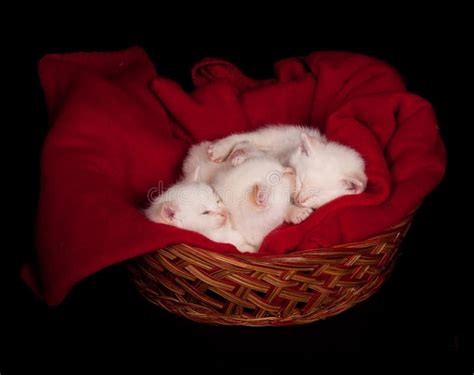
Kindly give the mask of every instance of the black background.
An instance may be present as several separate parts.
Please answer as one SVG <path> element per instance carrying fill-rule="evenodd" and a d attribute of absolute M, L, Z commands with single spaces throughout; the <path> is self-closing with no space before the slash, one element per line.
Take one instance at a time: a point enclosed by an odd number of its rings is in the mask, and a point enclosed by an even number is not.
<path fill-rule="evenodd" d="M 249 352 L 260 354 L 261 368 L 277 366 L 296 360 L 315 367 L 322 359 L 318 352 L 358 351 L 367 353 L 368 362 L 378 352 L 391 356 L 390 363 L 397 363 L 393 354 L 400 351 L 453 353 L 450 374 L 461 368 L 467 371 L 472 339 L 467 328 L 470 318 L 468 303 L 472 298 L 468 253 L 473 250 L 469 240 L 471 215 L 468 209 L 472 170 L 467 130 L 473 121 L 469 113 L 472 99 L 464 89 L 469 88 L 468 31 L 462 21 L 456 22 L 461 10 L 453 16 L 445 14 L 439 19 L 410 22 L 405 19 L 350 24 L 336 18 L 324 24 L 289 25 L 286 21 L 275 21 L 248 32 L 247 19 L 241 19 L 240 30 L 221 22 L 206 33 L 199 23 L 180 35 L 175 31 L 184 27 L 178 23 L 170 27 L 138 29 L 121 24 L 93 29 L 83 20 L 79 29 L 64 22 L 47 32 L 40 23 L 33 25 L 26 37 L 11 46 L 11 56 L 13 87 L 9 97 L 14 116 L 8 126 L 14 133 L 3 139 L 8 171 L 9 203 L 15 205 L 6 228 L 4 250 L 7 281 L 2 305 L 2 321 L 0 337 L 8 355 L 0 357 L 0 372 L 8 374 L 25 365 L 50 366 L 61 349 L 73 355 L 75 364 L 90 354 L 112 348 L 126 357 L 131 351 L 145 353 L 138 362 L 158 365 L 171 354 L 178 355 L 180 366 L 192 365 L 190 358 L 204 352 L 201 361 L 214 364 L 219 368 L 253 367 L 246 361 L 255 356 L 235 354 L 226 362 L 222 353 Z M 46 53 L 120 49 L 139 44 L 145 48 L 160 74 L 171 78 L 191 90 L 190 68 L 202 58 L 212 56 L 228 59 L 254 78 L 271 78 L 273 63 L 281 58 L 307 54 L 316 50 L 344 50 L 367 54 L 384 60 L 399 70 L 411 91 L 429 100 L 434 106 L 448 151 L 448 171 L 442 184 L 428 197 L 418 213 L 402 248 L 403 253 L 392 276 L 375 296 L 339 315 L 310 325 L 281 328 L 216 327 L 196 324 L 162 311 L 147 302 L 133 289 L 122 266 L 113 266 L 87 279 L 75 287 L 61 306 L 52 308 L 35 299 L 18 277 L 19 265 L 34 256 L 33 228 L 38 196 L 40 149 L 47 131 L 46 109 L 36 70 L 37 61 Z M 125 358 L 116 354 L 114 361 Z M 436 355 L 428 361 L 437 362 Z"/>

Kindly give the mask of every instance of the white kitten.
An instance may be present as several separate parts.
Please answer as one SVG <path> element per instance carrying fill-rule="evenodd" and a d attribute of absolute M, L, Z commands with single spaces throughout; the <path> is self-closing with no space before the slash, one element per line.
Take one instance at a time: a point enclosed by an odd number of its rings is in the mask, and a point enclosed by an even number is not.
<path fill-rule="evenodd" d="M 297 223 L 303 220 L 313 211 L 309 208 L 297 207 L 291 204 L 291 195 L 294 188 L 294 173 L 292 169 L 283 167 L 276 159 L 265 157 L 250 158 L 242 164 L 229 169 L 220 171 L 213 180 L 213 185 L 229 211 L 233 227 L 243 235 L 247 242 L 258 248 L 266 235 L 286 220 Z"/>
<path fill-rule="evenodd" d="M 294 200 L 298 205 L 306 207 L 317 208 L 338 197 L 345 195 L 362 193 L 365 189 L 367 182 L 367 178 L 364 171 L 365 163 L 359 154 L 351 148 L 338 143 L 329 141 L 316 129 L 307 127 L 290 125 L 264 127 L 253 132 L 230 135 L 209 145 L 208 150 L 208 156 L 211 161 L 221 162 L 230 154 L 236 145 L 245 142 L 251 143 L 258 149 L 276 158 L 284 165 L 292 167 L 296 174 L 296 184 Z"/>
<path fill-rule="evenodd" d="M 294 197 L 295 203 L 300 206 L 317 208 L 341 196 L 359 194 L 365 190 L 367 182 L 365 171 L 365 164 L 361 156 L 353 149 L 335 142 L 323 142 L 317 137 L 309 136 L 305 133 L 301 133 L 301 145 L 290 156 L 288 164 L 294 168 L 297 176 L 296 183 L 296 193 Z"/>
<path fill-rule="evenodd" d="M 209 141 L 204 141 L 191 147 L 186 158 L 183 163 L 183 181 L 199 181 L 207 183 L 211 183 L 212 179 L 216 174 L 225 170 L 241 164 L 247 159 L 265 155 L 262 151 L 258 150 L 254 145 L 249 142 L 243 142 L 233 145 L 231 152 L 222 162 L 215 162 L 208 159 L 208 150 L 211 144 Z"/>
<path fill-rule="evenodd" d="M 248 244 L 239 232 L 233 229 L 228 218 L 228 213 L 219 197 L 208 184 L 200 182 L 181 182 L 174 185 L 163 194 L 154 200 L 152 203 L 144 212 L 147 218 L 154 222 L 170 225 L 197 232 L 216 242 L 227 243 L 233 244 L 240 252 L 256 252 L 256 248 Z"/>

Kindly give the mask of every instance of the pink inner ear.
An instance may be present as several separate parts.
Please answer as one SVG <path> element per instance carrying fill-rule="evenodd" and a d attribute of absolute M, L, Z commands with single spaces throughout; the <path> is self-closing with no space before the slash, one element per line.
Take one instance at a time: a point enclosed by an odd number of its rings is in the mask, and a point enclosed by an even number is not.
<path fill-rule="evenodd" d="M 169 202 L 163 202 L 159 211 L 160 215 L 164 222 L 173 222 L 173 221 L 175 217 L 176 211 L 173 205 Z"/>
<path fill-rule="evenodd" d="M 356 178 L 347 178 L 343 180 L 343 182 L 346 186 L 346 190 L 352 194 L 359 194 L 363 192 L 365 190 L 366 184 L 365 180 L 360 179 Z"/>
<path fill-rule="evenodd" d="M 270 190 L 268 186 L 259 184 L 256 184 L 253 189 L 253 195 L 252 193 L 254 203 L 258 206 L 261 207 L 266 207 L 268 204 Z"/>
<path fill-rule="evenodd" d="M 312 145 L 309 137 L 306 133 L 302 133 L 301 136 L 301 141 L 300 149 L 302 153 L 309 156 L 312 152 Z"/>
<path fill-rule="evenodd" d="M 283 173 L 284 175 L 293 176 L 295 175 L 295 173 L 293 169 L 294 168 L 288 167 L 286 168 L 285 168 Z"/>

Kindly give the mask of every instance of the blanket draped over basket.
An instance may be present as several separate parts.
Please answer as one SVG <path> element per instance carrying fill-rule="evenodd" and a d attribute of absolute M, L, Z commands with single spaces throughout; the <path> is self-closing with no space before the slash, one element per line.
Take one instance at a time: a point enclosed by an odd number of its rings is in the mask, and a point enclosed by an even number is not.
<path fill-rule="evenodd" d="M 47 55 L 39 62 L 39 74 L 46 98 L 51 127 L 42 151 L 40 196 L 37 225 L 37 259 L 34 265 L 25 266 L 21 272 L 25 281 L 51 305 L 58 304 L 78 281 L 106 267 L 169 245 L 182 243 L 218 252 L 237 252 L 233 246 L 214 243 L 199 234 L 147 221 L 140 211 L 150 197 L 175 182 L 180 175 L 180 166 L 191 143 L 219 138 L 234 132 L 248 131 L 267 124 L 306 124 L 319 128 L 328 138 L 352 146 L 364 156 L 369 183 L 367 190 L 362 195 L 342 197 L 324 206 L 300 225 L 283 225 L 269 234 L 261 247 L 261 254 L 281 254 L 297 250 L 325 247 L 366 238 L 400 222 L 417 208 L 425 197 L 441 180 L 445 169 L 446 155 L 432 107 L 427 101 L 408 92 L 398 73 L 384 62 L 362 55 L 340 52 L 316 52 L 304 57 L 289 58 L 275 63 L 274 78 L 263 80 L 249 78 L 233 65 L 218 59 L 205 59 L 193 68 L 191 75 L 196 89 L 191 93 L 184 92 L 178 84 L 157 74 L 143 49 L 136 47 L 117 52 L 59 54 Z"/>

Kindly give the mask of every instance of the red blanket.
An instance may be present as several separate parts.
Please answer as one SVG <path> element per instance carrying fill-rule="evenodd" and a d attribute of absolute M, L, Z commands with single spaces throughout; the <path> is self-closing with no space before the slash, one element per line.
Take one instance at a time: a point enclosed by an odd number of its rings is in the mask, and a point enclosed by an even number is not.
<path fill-rule="evenodd" d="M 445 152 L 432 108 L 426 101 L 407 92 L 399 74 L 383 62 L 362 55 L 334 52 L 315 52 L 306 57 L 283 60 L 275 64 L 275 78 L 259 81 L 249 78 L 228 62 L 210 59 L 197 64 L 192 73 L 196 89 L 192 94 L 185 93 L 173 82 L 158 76 L 145 53 L 140 47 L 114 53 L 82 53 L 46 56 L 39 64 L 40 77 L 46 96 L 50 116 L 51 128 L 43 149 L 41 188 L 37 228 L 37 267 L 24 267 L 22 277 L 52 305 L 60 303 L 75 283 L 105 267 L 168 245 L 182 242 L 215 251 L 234 252 L 233 246 L 215 243 L 198 234 L 150 222 L 138 210 L 146 204 L 148 195 L 173 183 L 179 175 L 181 163 L 191 142 L 222 137 L 232 132 L 250 130 L 269 123 L 287 123 L 308 124 L 320 128 L 329 138 L 354 147 L 366 160 L 369 184 L 366 192 L 360 195 L 343 197 L 324 206 L 303 223 L 295 226 L 284 225 L 268 235 L 259 254 L 276 254 L 363 239 L 399 222 L 419 206 L 423 199 L 441 180 L 445 167 Z"/>

